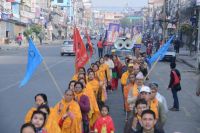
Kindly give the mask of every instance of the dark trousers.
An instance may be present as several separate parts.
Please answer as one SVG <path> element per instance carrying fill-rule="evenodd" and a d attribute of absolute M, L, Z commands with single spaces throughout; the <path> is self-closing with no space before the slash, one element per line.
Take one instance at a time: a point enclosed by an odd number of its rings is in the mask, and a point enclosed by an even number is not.
<path fill-rule="evenodd" d="M 98 50 L 99 58 L 103 57 L 103 48 L 98 48 Z"/>
<path fill-rule="evenodd" d="M 82 133 L 89 133 L 89 122 L 87 120 L 83 120 L 83 130 L 84 132 Z"/>
<path fill-rule="evenodd" d="M 175 49 L 176 53 L 179 53 L 179 49 L 181 48 L 177 47 Z"/>
<path fill-rule="evenodd" d="M 174 88 L 171 89 L 174 101 L 173 106 L 174 108 L 179 109 L 179 102 L 177 93 L 178 91 Z"/>

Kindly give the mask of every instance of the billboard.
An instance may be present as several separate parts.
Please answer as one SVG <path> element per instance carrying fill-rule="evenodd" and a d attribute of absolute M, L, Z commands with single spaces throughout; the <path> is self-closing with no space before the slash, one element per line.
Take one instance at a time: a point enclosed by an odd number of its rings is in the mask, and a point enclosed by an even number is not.
<path fill-rule="evenodd" d="M 107 36 L 107 41 L 109 45 L 110 43 L 110 45 L 114 43 L 117 39 L 119 35 L 119 33 L 120 25 L 118 24 L 110 23 L 109 26 Z"/>
<path fill-rule="evenodd" d="M 19 11 L 20 7 L 18 3 L 12 3 L 12 12 L 14 17 L 19 19 L 20 18 Z"/>

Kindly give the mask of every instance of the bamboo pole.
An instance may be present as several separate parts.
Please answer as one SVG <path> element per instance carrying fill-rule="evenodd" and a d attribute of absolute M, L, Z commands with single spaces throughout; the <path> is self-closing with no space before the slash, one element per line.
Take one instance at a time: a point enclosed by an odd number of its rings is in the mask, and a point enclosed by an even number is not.
<path fill-rule="evenodd" d="M 160 55 L 154 63 L 150 70 L 144 79 L 145 82 L 147 78 L 151 73 L 160 59 L 161 56 Z"/>
<path fill-rule="evenodd" d="M 56 87 L 56 89 L 59 93 L 61 97 L 63 97 L 63 93 L 62 93 L 61 89 L 57 83 L 53 75 L 49 69 L 45 61 L 43 59 L 43 63 L 44 67 L 48 73 L 51 79 Z"/>

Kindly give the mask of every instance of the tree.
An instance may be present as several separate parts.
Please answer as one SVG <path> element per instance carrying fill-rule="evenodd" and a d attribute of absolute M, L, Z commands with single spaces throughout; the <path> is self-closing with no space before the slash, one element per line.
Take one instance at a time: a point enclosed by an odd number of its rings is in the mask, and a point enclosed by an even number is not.
<path fill-rule="evenodd" d="M 195 39 L 196 39 L 197 29 L 196 27 L 193 27 L 189 24 L 183 24 L 181 27 L 181 31 L 184 37 L 182 37 L 186 39 L 184 40 L 183 40 L 185 44 L 186 44 L 190 51 L 190 56 L 192 53 L 192 51 L 196 50 L 196 46 L 195 46 L 192 44 Z"/>
<path fill-rule="evenodd" d="M 27 39 L 33 35 L 34 34 L 38 37 L 39 34 L 42 30 L 42 26 L 35 24 L 31 26 L 26 29 L 23 33 L 23 34 Z"/>

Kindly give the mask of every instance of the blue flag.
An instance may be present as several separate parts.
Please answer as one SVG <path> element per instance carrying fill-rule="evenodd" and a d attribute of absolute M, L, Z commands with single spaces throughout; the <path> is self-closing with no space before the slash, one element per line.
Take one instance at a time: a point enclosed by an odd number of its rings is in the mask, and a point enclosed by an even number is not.
<path fill-rule="evenodd" d="M 158 51 L 149 59 L 148 60 L 149 64 L 153 64 L 159 57 L 160 59 L 158 60 L 162 60 L 164 57 L 164 56 L 166 53 L 168 49 L 171 44 L 172 40 L 173 40 L 174 36 L 172 36 Z"/>
<path fill-rule="evenodd" d="M 40 51 L 36 48 L 34 43 L 30 37 L 28 41 L 29 42 L 28 55 L 28 65 L 27 63 L 26 73 L 24 79 L 21 81 L 20 86 L 21 87 L 25 85 L 30 79 L 35 70 L 37 69 L 38 65 L 40 65 L 43 59 L 43 58 L 39 52 Z"/>

